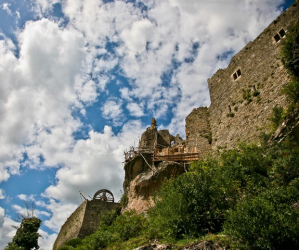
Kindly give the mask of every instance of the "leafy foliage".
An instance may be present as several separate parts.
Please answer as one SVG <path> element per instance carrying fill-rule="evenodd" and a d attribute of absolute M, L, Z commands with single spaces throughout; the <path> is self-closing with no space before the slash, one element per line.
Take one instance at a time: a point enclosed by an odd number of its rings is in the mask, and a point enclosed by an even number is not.
<path fill-rule="evenodd" d="M 297 103 L 299 100 L 299 80 L 295 80 L 289 83 L 282 89 L 282 93 L 287 95 L 288 99 L 293 103 Z"/>
<path fill-rule="evenodd" d="M 38 242 L 38 238 L 41 237 L 37 232 L 40 226 L 42 221 L 38 218 L 36 217 L 32 217 L 28 218 L 24 217 L 22 221 L 20 226 L 17 230 L 16 234 L 13 239 L 11 243 L 5 248 L 5 250 L 16 249 L 20 249 L 29 250 L 34 248 L 35 249 L 39 249 Z"/>
<path fill-rule="evenodd" d="M 237 206 L 236 209 L 231 211 L 225 224 L 225 229 L 227 233 L 233 235 L 237 240 L 237 247 L 249 249 L 298 249 L 299 245 L 298 232 L 299 234 L 299 226 L 298 221 L 299 215 L 299 211 L 292 207 L 298 197 L 299 189 L 298 183 L 290 187 L 267 190 L 255 197 L 247 197 L 240 202 Z"/>
<path fill-rule="evenodd" d="M 284 41 L 282 49 L 282 55 L 284 64 L 287 69 L 298 79 L 299 79 L 299 23 L 297 23 L 290 28 L 288 34 L 287 32 L 286 39 L 285 38 Z"/>
<path fill-rule="evenodd" d="M 269 119 L 270 120 L 272 124 L 273 130 L 276 130 L 278 127 L 283 121 L 283 108 L 279 106 L 275 106 L 272 111 L 272 113 Z"/>
<path fill-rule="evenodd" d="M 162 237 L 168 237 L 178 239 L 188 235 L 192 237 L 211 232 L 218 232 L 224 219 L 223 211 L 227 206 L 223 198 L 223 192 L 218 188 L 217 184 L 213 185 L 213 171 L 206 172 L 201 168 L 198 172 L 188 173 L 181 176 L 174 180 L 169 181 L 162 189 L 156 199 L 156 206 L 148 212 L 151 219 L 152 227 L 159 231 L 159 235 Z"/>

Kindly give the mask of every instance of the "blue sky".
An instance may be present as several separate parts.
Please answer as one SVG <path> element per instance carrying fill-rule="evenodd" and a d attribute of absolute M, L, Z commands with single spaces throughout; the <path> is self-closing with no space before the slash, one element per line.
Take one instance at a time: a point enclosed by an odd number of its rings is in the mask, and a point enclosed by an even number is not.
<path fill-rule="evenodd" d="M 132 1 L 72 0 L 0 0 L 0 178 L 0 249 L 10 241 L 15 232 L 11 225 L 18 225 L 14 221 L 16 213 L 22 213 L 24 199 L 36 202 L 36 213 L 43 221 L 40 243 L 41 249 L 50 250 L 59 230 L 66 219 L 82 201 L 78 191 L 82 190 L 86 195 L 92 196 L 98 189 L 109 188 L 118 200 L 121 195 L 124 176 L 123 165 L 123 152 L 132 145 L 137 145 L 140 135 L 150 123 L 152 117 L 156 117 L 159 128 L 168 128 L 173 135 L 178 133 L 184 138 L 184 119 L 196 107 L 210 105 L 207 81 L 219 68 L 225 68 L 233 55 L 241 49 L 251 40 L 255 39 L 262 30 L 293 2 L 281 0 L 140 0 Z"/>

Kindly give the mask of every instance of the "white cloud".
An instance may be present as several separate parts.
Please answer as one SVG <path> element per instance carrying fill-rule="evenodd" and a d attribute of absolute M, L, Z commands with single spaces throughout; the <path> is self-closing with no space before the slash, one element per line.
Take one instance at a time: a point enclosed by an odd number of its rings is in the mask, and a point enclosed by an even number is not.
<path fill-rule="evenodd" d="M 19 223 L 18 223 L 14 221 L 9 217 L 8 218 L 5 214 L 4 208 L 0 207 L 0 248 L 3 249 L 7 246 L 8 242 L 12 242 L 11 241 L 15 234 L 16 230 L 16 229 L 11 226 L 19 226 Z"/>
<path fill-rule="evenodd" d="M 29 196 L 25 194 L 20 194 L 16 196 L 21 200 L 30 202 L 31 201 L 35 201 L 35 199 L 33 195 L 29 195 Z"/>
<path fill-rule="evenodd" d="M 9 15 L 12 15 L 12 13 L 10 9 L 11 4 L 9 3 L 3 3 L 2 5 L 2 9 L 6 11 Z"/>
<path fill-rule="evenodd" d="M 129 111 L 131 116 L 139 117 L 144 116 L 144 113 L 142 107 L 136 103 L 128 103 L 127 106 L 126 106 Z"/>
<path fill-rule="evenodd" d="M 38 232 L 42 237 L 39 237 L 38 242 L 38 244 L 41 250 L 52 250 L 53 248 L 54 243 L 57 237 L 57 234 L 49 234 L 46 232 L 40 229 Z"/>
<path fill-rule="evenodd" d="M 122 88 L 119 90 L 121 95 L 121 98 L 126 100 L 128 101 L 132 101 L 132 98 L 130 96 L 130 92 L 128 88 L 126 87 L 127 88 Z"/>
<path fill-rule="evenodd" d="M 108 100 L 103 106 L 101 109 L 104 118 L 105 117 L 107 119 L 113 119 L 114 121 L 118 121 L 120 118 L 123 112 L 122 111 L 122 101 L 120 100 L 115 100 L 117 101 L 112 100 Z"/>
<path fill-rule="evenodd" d="M 17 19 L 20 19 L 21 16 L 19 11 L 16 11 L 15 13 L 17 17 Z"/>
<path fill-rule="evenodd" d="M 4 190 L 0 188 L 0 199 L 4 199 L 5 198 L 5 194 Z"/>
<path fill-rule="evenodd" d="M 147 42 L 149 42 L 153 31 L 154 26 L 149 20 L 145 19 L 141 20 L 133 23 L 132 27 L 127 29 L 124 29 L 120 35 L 120 36 L 125 44 L 129 51 L 129 55 L 131 56 L 135 56 L 136 54 L 143 53 L 146 49 Z"/>
<path fill-rule="evenodd" d="M 83 84 L 75 89 L 75 80 L 80 73 L 86 74 L 84 43 L 82 35 L 73 29 L 60 29 L 57 24 L 46 19 L 34 22 L 27 22 L 25 28 L 18 35 L 20 54 L 19 58 L 15 57 L 10 41 L 0 41 L 0 52 L 1 56 L 0 69 L 0 76 L 2 80 L 0 88 L 0 114 L 2 118 L 0 125 L 1 130 L 0 134 L 1 150 L 0 154 L 1 176 L 1 181 L 9 179 L 10 174 L 17 174 L 19 170 L 19 163 L 23 158 L 23 153 L 26 152 L 31 162 L 31 167 L 39 166 L 41 154 L 46 158 L 45 165 L 53 166 L 59 161 L 60 151 L 68 150 L 73 142 L 73 134 L 82 124 L 71 115 L 74 110 L 83 108 L 81 102 L 90 102 L 94 100 L 96 94 L 90 92 L 91 84 L 85 79 L 87 87 Z M 82 94 L 77 96 L 76 91 Z"/>

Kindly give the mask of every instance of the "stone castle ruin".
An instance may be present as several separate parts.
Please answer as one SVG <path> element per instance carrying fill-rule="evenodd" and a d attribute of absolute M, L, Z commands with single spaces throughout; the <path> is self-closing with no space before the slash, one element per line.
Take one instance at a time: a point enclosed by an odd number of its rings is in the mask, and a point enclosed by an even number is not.
<path fill-rule="evenodd" d="M 186 172 L 188 163 L 203 157 L 220 148 L 235 148 L 239 142 L 252 142 L 259 143 L 260 133 L 271 131 L 269 118 L 275 106 L 287 107 L 288 103 L 285 96 L 281 94 L 281 89 L 290 82 L 291 77 L 281 61 L 281 50 L 282 42 L 291 26 L 299 20 L 299 6 L 296 2 L 276 19 L 253 41 L 248 43 L 241 51 L 234 56 L 226 69 L 220 69 L 208 80 L 211 102 L 211 106 L 195 108 L 186 118 L 185 123 L 186 141 L 178 135 L 172 136 L 167 129 L 158 131 L 156 122 L 153 118 L 151 125 L 142 135 L 138 147 L 131 147 L 129 151 L 125 152 L 125 179 L 123 185 L 124 193 L 127 197 L 128 202 L 123 211 L 133 209 L 140 213 L 145 211 L 153 205 L 152 198 L 156 190 L 161 186 L 165 179 L 174 178 Z M 100 198 L 96 196 L 91 200 L 86 199 L 67 220 L 62 227 L 54 245 L 55 250 L 67 240 L 75 238 L 82 238 L 94 232 L 99 225 L 99 215 L 106 209 L 112 209 L 120 205 L 104 197 Z M 297 135 L 299 139 L 299 117 L 291 121 L 297 129 Z"/>
<path fill-rule="evenodd" d="M 280 106 L 286 108 L 288 104 L 285 96 L 281 94 L 281 89 L 290 82 L 291 78 L 288 72 L 285 68 L 281 60 L 281 50 L 282 42 L 290 27 L 299 21 L 299 6 L 295 3 L 270 24 L 253 42 L 249 42 L 239 53 L 234 56 L 226 69 L 219 69 L 208 81 L 211 101 L 211 105 L 207 108 L 202 107 L 194 110 L 191 113 L 186 119 L 186 136 L 187 142 L 194 144 L 195 137 L 197 139 L 199 152 L 205 153 L 218 148 L 234 148 L 238 143 L 243 141 L 259 143 L 259 137 L 261 133 L 270 131 L 270 121 L 268 120 L 275 106 Z"/>
<path fill-rule="evenodd" d="M 145 211 L 153 204 L 151 200 L 154 193 L 160 186 L 164 179 L 175 177 L 187 171 L 185 163 L 202 158 L 218 149 L 225 148 L 235 148 L 239 142 L 259 143 L 261 133 L 271 131 L 269 118 L 275 106 L 287 107 L 288 103 L 285 96 L 281 94 L 281 89 L 290 82 L 291 77 L 281 61 L 281 50 L 282 42 L 291 26 L 298 22 L 299 16 L 299 6 L 295 3 L 270 24 L 253 42 L 249 42 L 241 51 L 234 56 L 226 69 L 219 69 L 208 81 L 211 103 L 209 107 L 202 107 L 196 108 L 185 118 L 186 141 L 178 135 L 174 137 L 166 130 L 157 131 L 157 124 L 153 118 L 151 126 L 142 135 L 138 148 L 133 148 L 125 154 L 125 172 L 124 191 L 128 198 L 128 204 L 126 209 L 136 209 L 138 213 Z M 296 126 L 299 127 L 299 123 L 296 119 Z"/>

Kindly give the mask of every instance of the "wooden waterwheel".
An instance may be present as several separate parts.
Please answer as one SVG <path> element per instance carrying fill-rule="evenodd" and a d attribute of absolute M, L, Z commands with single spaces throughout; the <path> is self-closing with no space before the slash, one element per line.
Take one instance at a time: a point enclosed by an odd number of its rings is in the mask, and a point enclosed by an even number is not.
<path fill-rule="evenodd" d="M 114 202 L 114 197 L 112 192 L 106 189 L 103 189 L 99 190 L 94 194 L 93 199 L 98 199 L 105 202 Z"/>

